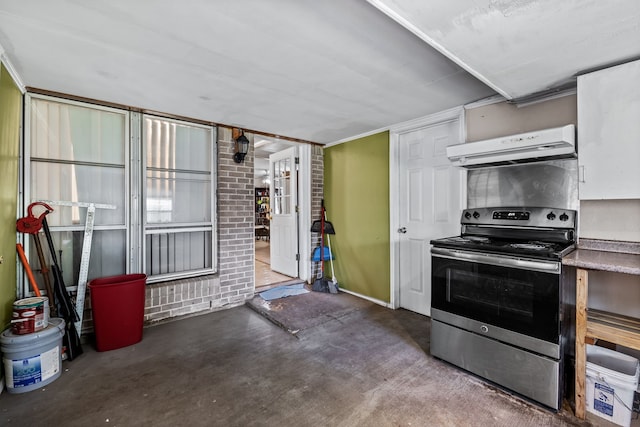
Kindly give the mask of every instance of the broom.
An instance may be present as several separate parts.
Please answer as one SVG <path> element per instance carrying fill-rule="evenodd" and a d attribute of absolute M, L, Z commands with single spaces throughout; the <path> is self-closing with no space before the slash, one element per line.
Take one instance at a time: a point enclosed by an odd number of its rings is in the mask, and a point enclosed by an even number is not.
<path fill-rule="evenodd" d="M 324 248 L 324 236 L 325 232 L 324 228 L 325 224 L 324 209 L 324 199 L 322 202 L 321 208 L 320 231 L 321 235 L 320 244 L 320 258 L 319 256 L 320 264 L 320 270 L 318 273 L 317 277 L 312 286 L 312 291 L 323 292 L 328 292 L 328 287 L 325 282 L 324 273 L 324 263 L 325 259 Z M 313 224 L 312 226 L 312 232 L 314 229 Z"/>
<path fill-rule="evenodd" d="M 334 264 L 333 260 L 334 258 L 329 235 L 329 232 L 326 237 L 327 237 L 327 241 L 330 255 L 331 253 L 330 259 L 332 278 L 330 282 L 328 282 L 328 288 L 330 293 L 337 294 L 339 289 L 337 280 L 335 274 Z M 325 223 L 328 223 L 326 216 L 326 210 L 323 205 L 323 219 Z"/>
<path fill-rule="evenodd" d="M 332 277 L 331 281 L 328 284 L 329 292 L 332 293 L 337 294 L 339 289 L 338 283 L 335 274 L 333 259 L 334 259 L 333 254 L 331 247 L 330 238 L 328 234 L 327 236 L 327 240 L 330 254 L 332 255 L 330 258 Z"/>

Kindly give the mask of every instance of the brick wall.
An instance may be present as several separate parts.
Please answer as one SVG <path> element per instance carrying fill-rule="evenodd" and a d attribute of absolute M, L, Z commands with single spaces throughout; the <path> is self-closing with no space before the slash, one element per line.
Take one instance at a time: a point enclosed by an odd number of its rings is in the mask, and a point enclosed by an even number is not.
<path fill-rule="evenodd" d="M 254 161 L 252 143 L 244 162 L 240 164 L 235 163 L 232 158 L 234 152 L 235 144 L 231 138 L 231 130 L 227 128 L 220 128 L 218 134 L 218 182 L 219 268 L 221 300 L 225 304 L 240 304 L 254 295 L 254 222 L 255 218 L 254 209 Z M 252 142 L 254 136 L 247 134 L 248 139 Z"/>
<path fill-rule="evenodd" d="M 216 275 L 195 278 L 175 280 L 175 281 L 151 284 L 146 286 L 145 323 L 151 323 L 170 318 L 177 317 L 209 310 L 214 310 L 223 306 L 220 296 L 220 278 Z"/>
<path fill-rule="evenodd" d="M 311 190 L 312 194 L 311 201 L 311 218 L 312 222 L 320 219 L 321 202 L 324 196 L 323 189 L 324 170 L 323 149 L 319 146 L 311 146 Z M 312 248 L 319 246 L 321 237 L 320 233 L 312 233 L 312 239 L 311 244 Z M 312 268 L 312 276 L 310 281 L 312 284 L 320 267 L 320 263 L 313 263 Z"/>

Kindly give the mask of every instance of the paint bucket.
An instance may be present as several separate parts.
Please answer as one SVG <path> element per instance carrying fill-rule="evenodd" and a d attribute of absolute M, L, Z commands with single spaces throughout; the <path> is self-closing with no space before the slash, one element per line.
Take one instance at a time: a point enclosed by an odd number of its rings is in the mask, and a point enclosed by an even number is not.
<path fill-rule="evenodd" d="M 22 393 L 43 387 L 57 379 L 61 373 L 61 361 L 62 339 L 65 329 L 65 321 L 60 318 L 51 318 L 48 327 L 38 332 L 24 335 L 14 334 L 10 328 L 0 334 L 0 346 L 4 368 L 6 386 L 9 393 Z"/>
<path fill-rule="evenodd" d="M 13 303 L 12 330 L 14 334 L 22 335 L 37 332 L 46 328 L 49 320 L 49 309 L 48 298 L 44 297 L 35 297 L 18 300 Z"/>

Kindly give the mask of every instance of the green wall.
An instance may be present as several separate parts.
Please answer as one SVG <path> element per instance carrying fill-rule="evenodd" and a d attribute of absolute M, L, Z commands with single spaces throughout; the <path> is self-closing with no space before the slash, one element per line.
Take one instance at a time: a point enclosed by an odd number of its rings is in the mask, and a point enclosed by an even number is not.
<path fill-rule="evenodd" d="M 0 326 L 3 330 L 9 326 L 12 313 L 12 305 L 16 297 L 16 219 L 17 199 L 20 119 L 22 96 L 3 64 L 0 68 L 0 168 L 3 177 L 0 189 L 0 255 L 4 260 L 0 266 Z"/>
<path fill-rule="evenodd" d="M 385 132 L 329 147 L 324 150 L 324 190 L 327 218 L 335 227 L 337 234 L 330 236 L 335 259 L 336 279 L 342 288 L 386 302 L 390 302 L 389 169 L 389 132 Z M 331 275 L 330 264 L 326 264 L 325 270 L 327 277 Z"/>

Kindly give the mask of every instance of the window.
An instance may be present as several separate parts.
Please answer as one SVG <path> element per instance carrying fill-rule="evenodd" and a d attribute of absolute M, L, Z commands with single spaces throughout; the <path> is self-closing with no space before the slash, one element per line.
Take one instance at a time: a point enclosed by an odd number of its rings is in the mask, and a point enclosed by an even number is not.
<path fill-rule="evenodd" d="M 86 208 L 76 205 L 80 202 L 113 205 L 116 209 L 96 209 L 89 278 L 144 271 L 151 281 L 215 272 L 214 246 L 215 196 L 215 128 L 87 104 L 38 95 L 27 95 L 26 113 L 25 176 L 28 180 L 24 187 L 26 205 L 34 201 L 51 201 L 54 212 L 47 216 L 66 286 L 70 287 L 77 282 L 85 226 Z M 29 239 L 30 259 L 34 266 L 39 265 L 33 239 Z"/>
<path fill-rule="evenodd" d="M 213 259 L 212 187 L 213 183 L 213 133 L 211 127 L 199 126 L 145 115 L 143 119 L 143 141 L 145 180 L 144 205 L 144 266 L 148 275 L 157 276 L 172 275 L 188 272 L 211 271 Z"/>
<path fill-rule="evenodd" d="M 127 207 L 127 158 L 126 151 L 128 135 L 128 113 L 106 108 L 87 107 L 79 104 L 57 102 L 50 99 L 32 97 L 27 104 L 27 138 L 26 151 L 29 161 L 25 168 L 25 176 L 29 177 L 28 185 L 24 186 L 28 202 L 50 200 L 55 211 L 47 216 L 66 286 L 76 284 L 81 255 L 86 212 L 86 208 L 59 205 L 54 203 L 61 202 L 74 203 L 83 202 L 116 205 L 116 210 L 96 210 L 89 278 L 123 273 L 126 269 Z M 31 263 L 38 266 L 33 239 L 29 239 Z"/>
<path fill-rule="evenodd" d="M 290 214 L 292 205 L 291 200 L 292 196 L 291 191 L 291 161 L 289 157 L 275 161 L 272 166 L 274 178 L 273 179 L 273 185 L 274 193 L 272 197 L 273 213 L 277 215 L 284 214 Z"/>

